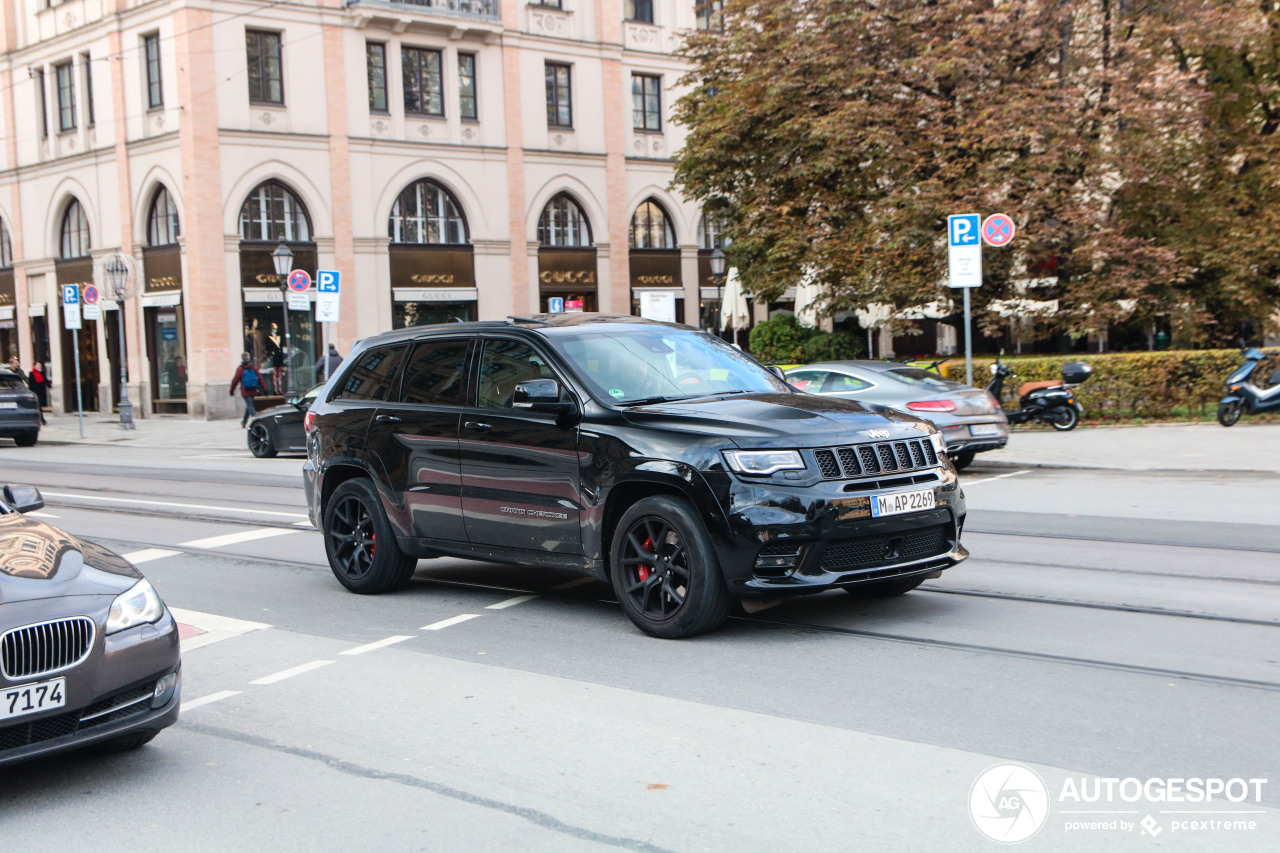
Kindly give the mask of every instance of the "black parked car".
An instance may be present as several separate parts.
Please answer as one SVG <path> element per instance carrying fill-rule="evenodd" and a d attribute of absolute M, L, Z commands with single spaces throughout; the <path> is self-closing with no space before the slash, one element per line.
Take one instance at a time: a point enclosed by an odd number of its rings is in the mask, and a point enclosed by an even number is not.
<path fill-rule="evenodd" d="M 0 437 L 11 438 L 21 447 L 30 447 L 36 445 L 41 425 L 41 416 L 37 397 L 27 386 L 21 377 L 9 369 L 0 369 Z"/>
<path fill-rule="evenodd" d="M 859 403 L 801 394 L 753 359 L 700 330 L 621 316 L 566 314 L 405 329 L 361 341 L 307 414 L 308 459 L 303 468 L 312 522 L 323 532 L 328 559 L 338 580 L 355 593 L 379 593 L 404 585 L 421 557 L 449 555 L 573 570 L 611 582 L 628 616 L 640 629 L 659 637 L 683 637 L 715 628 L 735 600 L 845 588 L 884 594 L 904 593 L 968 556 L 960 541 L 966 506 L 935 426 L 894 410 L 874 414 Z"/>
<path fill-rule="evenodd" d="M 38 489 L 5 485 L 0 502 L 0 765 L 90 745 L 109 751 L 137 748 L 177 720 L 180 702 L 180 654 L 177 624 L 153 588 L 126 559 L 21 513 L 43 507 Z"/>
<path fill-rule="evenodd" d="M 306 446 L 303 418 L 323 386 L 316 386 L 301 396 L 258 413 L 247 425 L 247 445 L 255 457 L 264 458 L 275 457 L 278 452 L 305 452 Z"/>

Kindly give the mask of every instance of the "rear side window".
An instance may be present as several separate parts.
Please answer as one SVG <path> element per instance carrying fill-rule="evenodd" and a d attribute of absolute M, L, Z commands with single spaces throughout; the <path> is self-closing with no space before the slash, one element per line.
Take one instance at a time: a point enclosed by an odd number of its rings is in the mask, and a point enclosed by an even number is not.
<path fill-rule="evenodd" d="M 860 391 L 872 387 L 871 383 L 846 374 L 836 373 L 830 373 L 821 389 L 823 393 L 848 393 Z"/>
<path fill-rule="evenodd" d="M 461 406 L 469 341 L 461 339 L 419 341 L 407 365 L 402 390 L 402 402 L 433 405 Z"/>
<path fill-rule="evenodd" d="M 338 399 L 361 401 L 385 401 L 393 399 L 398 370 L 407 349 L 405 344 L 371 349 L 360 355 L 353 366 L 342 379 Z"/>

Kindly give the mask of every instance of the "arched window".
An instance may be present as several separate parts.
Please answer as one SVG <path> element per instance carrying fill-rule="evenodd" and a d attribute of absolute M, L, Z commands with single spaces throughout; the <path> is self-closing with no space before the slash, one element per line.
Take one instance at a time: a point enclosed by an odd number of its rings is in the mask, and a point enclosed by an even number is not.
<path fill-rule="evenodd" d="M 0 218 L 0 268 L 7 268 L 13 265 L 12 251 L 9 232 L 3 220 Z"/>
<path fill-rule="evenodd" d="M 423 179 L 414 183 L 401 192 L 393 205 L 389 221 L 389 235 L 393 243 L 442 244 L 465 244 L 467 240 L 466 224 L 452 195 L 440 185 L 432 181 Z"/>
<path fill-rule="evenodd" d="M 589 247 L 592 243 L 589 222 L 581 207 L 568 194 L 562 193 L 552 198 L 543 210 L 538 223 L 538 239 L 541 246 L 554 247 Z"/>
<path fill-rule="evenodd" d="M 149 245 L 154 246 L 170 245 L 176 243 L 180 233 L 177 209 L 166 187 L 162 186 L 156 192 L 148 217 L 148 233 Z"/>
<path fill-rule="evenodd" d="M 90 254 L 90 237 L 88 223 L 81 204 L 73 198 L 65 210 L 61 225 L 60 255 L 62 259 L 80 258 Z"/>
<path fill-rule="evenodd" d="M 633 249 L 676 249 L 674 230 L 662 207 L 650 199 L 641 204 L 637 209 L 631 220 L 629 246 Z"/>
<path fill-rule="evenodd" d="M 715 216 L 709 216 L 704 213 L 699 227 L 700 239 L 700 248 L 710 250 L 717 248 L 724 248 L 726 244 L 723 228 L 723 221 Z"/>
<path fill-rule="evenodd" d="M 251 241 L 264 241 L 309 242 L 312 238 L 312 231 L 308 215 L 304 205 L 290 189 L 278 181 L 270 180 L 258 186 L 246 199 L 240 215 L 239 227 L 241 239 Z"/>

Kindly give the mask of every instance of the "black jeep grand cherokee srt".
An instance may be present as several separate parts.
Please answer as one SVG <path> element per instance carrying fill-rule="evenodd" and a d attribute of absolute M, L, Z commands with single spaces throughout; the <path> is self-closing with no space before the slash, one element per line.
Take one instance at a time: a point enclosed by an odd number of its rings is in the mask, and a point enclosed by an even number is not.
<path fill-rule="evenodd" d="M 379 593 L 407 583 L 419 558 L 447 555 L 573 570 L 610 582 L 631 621 L 651 635 L 673 639 L 708 631 L 722 623 L 734 600 L 816 592 L 835 587 L 899 595 L 967 557 L 960 540 L 966 504 L 935 427 L 923 419 L 799 393 L 749 356 L 698 330 L 626 316 L 560 314 L 405 329 L 360 341 L 307 414 L 308 458 L 304 471 L 311 521 L 322 531 L 331 567 L 340 582 L 355 593 Z"/>

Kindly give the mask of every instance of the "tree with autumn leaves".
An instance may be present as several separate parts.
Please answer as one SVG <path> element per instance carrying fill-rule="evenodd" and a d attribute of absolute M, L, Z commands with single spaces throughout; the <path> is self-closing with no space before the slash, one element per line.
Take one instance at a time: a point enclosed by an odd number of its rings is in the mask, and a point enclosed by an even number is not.
<path fill-rule="evenodd" d="M 1118 323 L 1168 318 L 1208 342 L 1230 342 L 1242 321 L 1268 321 L 1280 308 L 1280 149 L 1280 1 L 1266 0 L 728 0 L 723 30 L 692 33 L 683 51 L 692 65 L 675 116 L 690 132 L 678 162 L 676 184 L 723 218 L 744 287 L 767 299 L 809 274 L 821 281 L 828 314 L 883 303 L 903 309 L 946 297 L 945 220 L 949 213 L 1007 211 L 1021 228 L 1013 248 L 984 252 L 985 284 L 975 296 L 978 311 L 1001 299 L 1058 299 L 1057 326 L 1077 335 Z"/>

